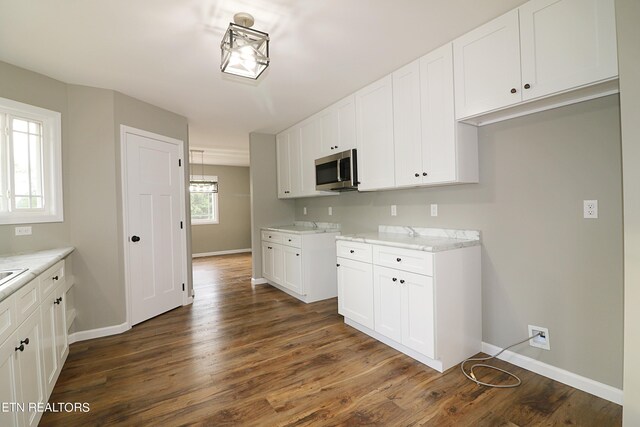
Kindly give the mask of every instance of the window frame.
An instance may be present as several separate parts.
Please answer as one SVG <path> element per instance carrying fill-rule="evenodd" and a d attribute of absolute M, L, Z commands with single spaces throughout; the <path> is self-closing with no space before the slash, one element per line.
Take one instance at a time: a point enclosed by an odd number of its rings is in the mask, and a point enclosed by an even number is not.
<path fill-rule="evenodd" d="M 212 225 L 219 224 L 219 191 L 212 193 L 210 193 L 214 195 L 213 207 L 214 215 L 214 220 L 208 220 L 194 219 L 191 215 L 191 193 L 193 192 L 189 191 L 190 200 L 189 213 L 191 217 L 191 225 Z M 205 175 L 201 176 L 196 175 L 191 177 L 189 181 L 189 185 L 193 181 L 214 181 L 219 184 L 218 176 L 209 175 Z M 199 179 L 192 179 L 194 178 L 201 178 Z"/>
<path fill-rule="evenodd" d="M 4 98 L 0 98 L 0 161 L 5 162 L 0 181 L 0 190 L 2 194 L 3 201 L 7 201 L 7 205 L 0 204 L 0 225 L 34 223 L 64 222 L 62 164 L 61 113 L 35 106 Z M 43 209 L 31 210 L 9 210 L 8 190 L 13 188 L 14 177 L 10 176 L 14 168 L 10 164 L 11 148 L 13 144 L 13 136 L 9 134 L 10 124 L 8 120 L 13 118 L 24 119 L 42 123 L 42 153 Z"/>

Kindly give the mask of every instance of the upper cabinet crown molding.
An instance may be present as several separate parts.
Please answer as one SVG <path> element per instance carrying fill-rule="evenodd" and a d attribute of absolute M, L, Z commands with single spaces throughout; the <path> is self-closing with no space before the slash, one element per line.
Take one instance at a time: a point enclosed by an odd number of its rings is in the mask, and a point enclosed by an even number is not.
<path fill-rule="evenodd" d="M 477 126 L 617 92 L 617 52 L 614 7 L 614 0 L 532 0 L 522 6 L 466 34 L 454 41 L 455 86 L 456 92 L 456 118 Z"/>

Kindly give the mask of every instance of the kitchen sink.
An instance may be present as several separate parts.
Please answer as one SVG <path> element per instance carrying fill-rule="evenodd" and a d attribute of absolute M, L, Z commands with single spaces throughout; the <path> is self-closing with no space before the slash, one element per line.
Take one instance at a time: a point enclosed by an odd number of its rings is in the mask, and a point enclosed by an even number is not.
<path fill-rule="evenodd" d="M 27 270 L 28 269 L 16 269 L 12 270 L 0 270 L 0 286 L 16 277 Z"/>

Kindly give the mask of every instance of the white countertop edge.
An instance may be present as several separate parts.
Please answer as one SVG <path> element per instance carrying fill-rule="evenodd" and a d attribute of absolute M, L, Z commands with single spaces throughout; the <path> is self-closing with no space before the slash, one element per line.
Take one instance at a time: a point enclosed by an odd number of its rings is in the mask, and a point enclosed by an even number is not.
<path fill-rule="evenodd" d="M 368 237 L 355 235 L 336 235 L 336 240 L 350 241 L 364 243 L 415 250 L 430 252 L 438 252 L 457 249 L 474 246 L 477 246 L 481 244 L 480 240 L 472 240 L 450 239 L 450 241 L 439 242 L 436 244 L 422 244 L 418 242 L 414 243 L 401 242 L 372 237 Z M 401 235 L 398 237 L 410 239 L 412 237 Z M 415 239 L 418 240 L 422 238 L 418 237 Z"/>
<path fill-rule="evenodd" d="M 56 263 L 65 258 L 76 249 L 72 247 L 65 247 L 40 251 L 0 256 L 0 270 L 8 270 L 28 268 L 27 272 L 24 272 L 8 282 L 0 286 L 0 302 L 7 298 L 15 292 L 34 279 Z"/>
<path fill-rule="evenodd" d="M 300 226 L 294 226 L 299 228 L 297 229 L 286 228 L 288 227 L 292 227 L 292 224 L 287 226 L 278 226 L 264 227 L 260 229 L 264 231 L 268 231 L 284 233 L 301 235 L 310 234 L 333 233 L 340 233 L 340 229 L 314 228 L 308 228 Z"/>

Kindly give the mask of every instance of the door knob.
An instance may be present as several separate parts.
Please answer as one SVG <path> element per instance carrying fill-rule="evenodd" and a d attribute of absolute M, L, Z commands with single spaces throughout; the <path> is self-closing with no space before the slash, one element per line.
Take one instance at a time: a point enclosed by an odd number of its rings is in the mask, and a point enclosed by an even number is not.
<path fill-rule="evenodd" d="M 404 278 L 403 280 L 402 278 L 400 281 L 401 284 L 404 284 L 405 282 Z"/>
<path fill-rule="evenodd" d="M 15 351 L 22 351 L 20 352 L 24 351 L 24 346 L 22 343 L 19 347 L 15 347 Z"/>
<path fill-rule="evenodd" d="M 516 88 L 513 88 L 509 91 L 513 94 L 515 94 L 517 92 Z"/>
<path fill-rule="evenodd" d="M 415 177 L 419 177 L 420 176 L 419 173 L 415 173 Z"/>
<path fill-rule="evenodd" d="M 26 338 L 25 339 L 20 341 L 21 346 L 23 344 L 28 345 L 29 343 L 30 342 L 28 337 Z"/>
<path fill-rule="evenodd" d="M 527 84 L 524 85 L 525 90 L 526 89 L 530 89 L 531 87 L 531 85 L 527 83 Z"/>
<path fill-rule="evenodd" d="M 425 172 L 422 173 L 423 176 L 427 176 L 428 174 Z"/>
<path fill-rule="evenodd" d="M 392 281 L 396 282 L 397 280 L 397 278 L 392 278 Z"/>
<path fill-rule="evenodd" d="M 140 237 L 136 235 L 134 235 L 131 237 L 131 241 L 135 243 L 136 242 L 140 241 Z"/>
<path fill-rule="evenodd" d="M 396 258 L 397 263 L 398 262 L 401 262 L 401 258 Z"/>

